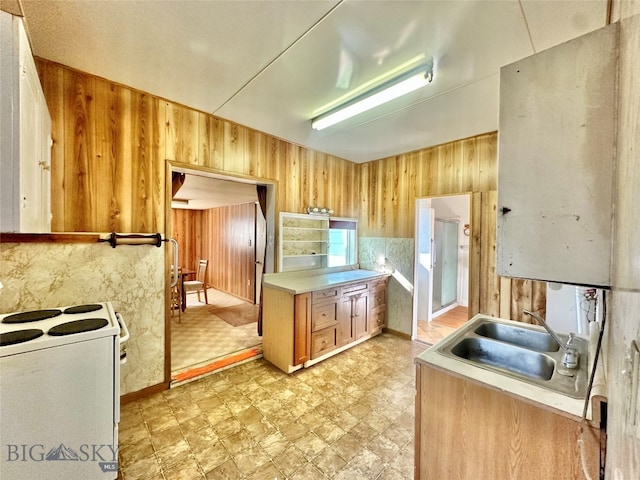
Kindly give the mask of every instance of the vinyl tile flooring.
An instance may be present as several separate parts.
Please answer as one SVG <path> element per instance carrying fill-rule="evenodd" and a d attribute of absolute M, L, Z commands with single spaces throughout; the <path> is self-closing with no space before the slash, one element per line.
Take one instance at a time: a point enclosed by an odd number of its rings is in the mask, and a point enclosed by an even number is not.
<path fill-rule="evenodd" d="M 425 345 L 385 333 L 311 367 L 286 375 L 263 359 L 251 361 L 125 405 L 121 408 L 119 464 L 119 480 L 257 479 L 264 480 L 364 479 L 393 480 L 413 478 L 415 369 L 414 357 L 425 349 Z"/>
<path fill-rule="evenodd" d="M 187 309 L 178 317 L 175 312 L 172 318 L 171 335 L 171 369 L 173 374 L 181 372 L 223 356 L 245 349 L 261 345 L 261 338 L 257 334 L 257 324 L 253 323 L 234 327 L 210 312 L 216 308 L 225 307 L 247 303 L 242 300 L 215 289 L 211 288 L 207 291 L 209 304 L 198 302 L 196 294 L 187 294 Z"/>

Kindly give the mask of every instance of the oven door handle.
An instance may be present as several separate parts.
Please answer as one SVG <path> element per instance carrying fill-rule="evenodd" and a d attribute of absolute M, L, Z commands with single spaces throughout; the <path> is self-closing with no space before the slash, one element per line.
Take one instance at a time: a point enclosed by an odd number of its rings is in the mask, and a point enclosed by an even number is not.
<path fill-rule="evenodd" d="M 129 331 L 127 327 L 123 317 L 120 313 L 116 313 L 116 317 L 119 324 L 122 332 L 125 332 L 123 336 L 122 333 L 119 339 L 119 343 L 122 344 L 126 342 L 130 337 Z"/>

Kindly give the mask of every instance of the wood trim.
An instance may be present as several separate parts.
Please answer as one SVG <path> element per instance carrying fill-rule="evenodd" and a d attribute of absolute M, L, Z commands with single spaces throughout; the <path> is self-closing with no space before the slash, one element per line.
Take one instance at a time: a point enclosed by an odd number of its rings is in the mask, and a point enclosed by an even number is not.
<path fill-rule="evenodd" d="M 167 382 L 150 386 L 138 391 L 129 393 L 121 396 L 120 399 L 120 405 L 122 406 L 149 396 L 169 389 L 171 383 Z"/>
<path fill-rule="evenodd" d="M 411 340 L 411 334 L 410 334 L 392 329 L 386 328 L 384 328 L 383 331 L 384 333 L 388 333 L 406 340 Z"/>
<path fill-rule="evenodd" d="M 0 243 L 97 243 L 100 239 L 100 235 L 92 233 L 0 233 Z"/>

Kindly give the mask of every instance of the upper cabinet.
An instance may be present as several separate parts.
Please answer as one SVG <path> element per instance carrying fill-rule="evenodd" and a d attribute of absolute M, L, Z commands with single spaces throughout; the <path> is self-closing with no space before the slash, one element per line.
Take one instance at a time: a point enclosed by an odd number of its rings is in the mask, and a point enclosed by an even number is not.
<path fill-rule="evenodd" d="M 618 40 L 618 24 L 613 24 L 502 68 L 500 74 L 499 162 L 498 175 L 497 250 L 497 274 L 505 276 L 585 285 L 606 286 L 611 284 L 611 256 L 613 217 L 613 196 Z"/>
<path fill-rule="evenodd" d="M 2 173 L 0 177 L 0 232 L 49 232 L 51 228 L 51 119 L 21 18 L 0 11 L 0 165 Z"/>

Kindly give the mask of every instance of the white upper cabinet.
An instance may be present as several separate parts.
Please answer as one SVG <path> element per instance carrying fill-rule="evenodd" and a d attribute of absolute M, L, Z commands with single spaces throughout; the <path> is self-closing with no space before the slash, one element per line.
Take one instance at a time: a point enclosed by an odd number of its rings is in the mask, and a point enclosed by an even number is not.
<path fill-rule="evenodd" d="M 0 11 L 0 151 L 0 165 L 2 173 L 0 177 L 0 232 L 49 232 L 51 228 L 51 120 L 24 27 L 20 18 Z"/>
<path fill-rule="evenodd" d="M 499 157 L 498 180 L 497 245 L 497 274 L 505 276 L 585 285 L 606 286 L 611 284 L 611 256 L 613 217 L 613 194 L 617 84 L 618 24 L 613 24 L 502 68 L 500 78 Z"/>

